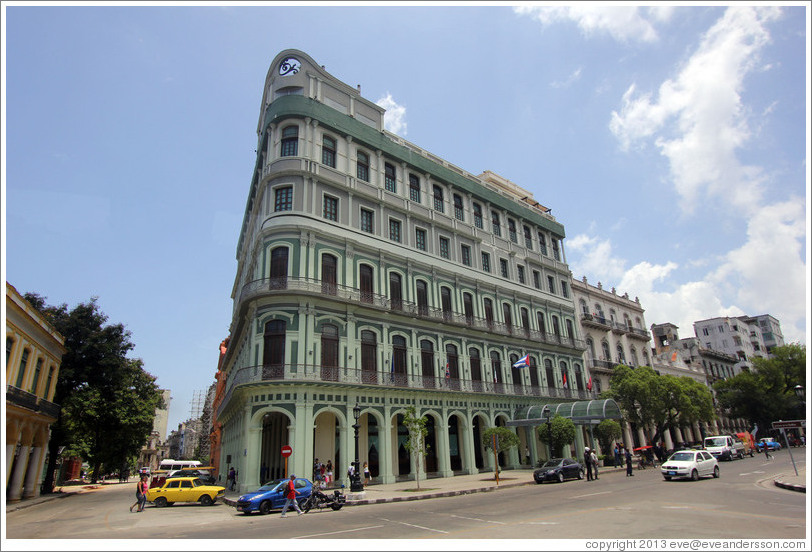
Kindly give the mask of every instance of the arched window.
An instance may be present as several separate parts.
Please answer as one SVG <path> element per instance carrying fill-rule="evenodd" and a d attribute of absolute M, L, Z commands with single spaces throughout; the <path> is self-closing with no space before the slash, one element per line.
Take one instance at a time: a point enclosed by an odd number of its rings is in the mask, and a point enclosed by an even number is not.
<path fill-rule="evenodd" d="M 385 163 L 384 167 L 385 167 L 384 175 L 385 181 L 385 189 L 390 192 L 395 193 L 397 192 L 396 177 L 396 170 L 395 166 L 389 163 Z"/>
<path fill-rule="evenodd" d="M 482 209 L 481 205 L 477 203 L 473 203 L 474 222 L 476 227 L 482 229 L 483 227 L 483 220 Z"/>
<path fill-rule="evenodd" d="M 423 316 L 428 316 L 429 312 L 428 299 L 427 283 L 423 280 L 416 280 L 416 290 L 418 313 Z"/>
<path fill-rule="evenodd" d="M 624 364 L 626 363 L 624 352 L 622 347 L 621 344 L 617 344 L 616 350 L 617 352 L 617 357 L 616 361 L 619 363 Z"/>
<path fill-rule="evenodd" d="M 336 295 L 337 289 L 337 259 L 335 256 L 328 254 L 324 254 L 322 257 L 322 293 L 330 295 Z"/>
<path fill-rule="evenodd" d="M 481 361 L 479 350 L 473 347 L 469 349 L 469 358 L 471 370 L 471 376 L 473 391 L 480 392 L 483 390 L 482 380 Z"/>
<path fill-rule="evenodd" d="M 458 194 L 454 194 L 453 197 L 455 216 L 455 218 L 461 221 L 464 221 L 464 215 L 463 202 L 462 197 Z"/>
<path fill-rule="evenodd" d="M 400 274 L 391 271 L 389 275 L 390 299 L 390 305 L 393 310 L 402 310 L 402 280 Z"/>
<path fill-rule="evenodd" d="M 394 366 L 390 367 L 391 373 L 391 382 L 396 385 L 405 386 L 407 383 L 407 354 L 406 339 L 401 336 L 392 336 L 392 357 L 391 361 Z"/>
<path fill-rule="evenodd" d="M 605 319 L 603 310 L 602 309 L 601 305 L 596 303 L 595 306 L 596 312 L 594 313 L 598 316 L 598 321 L 602 323 L 605 323 Z"/>
<path fill-rule="evenodd" d="M 409 174 L 409 190 L 410 200 L 419 204 L 421 200 L 420 193 L 420 187 L 419 178 L 413 174 Z"/>
<path fill-rule="evenodd" d="M 527 308 L 523 307 L 520 310 L 520 314 L 522 327 L 526 336 L 529 336 L 530 330 L 529 317 L 529 313 Z"/>
<path fill-rule="evenodd" d="M 375 332 L 364 330 L 361 333 L 361 357 L 362 383 L 377 383 L 377 340 Z"/>
<path fill-rule="evenodd" d="M 589 314 L 589 312 L 587 304 L 582 298 L 579 302 L 582 314 Z"/>
<path fill-rule="evenodd" d="M 448 381 L 450 388 L 457 390 L 460 388 L 459 373 L 459 365 L 457 347 L 452 344 L 446 344 L 446 355 L 447 373 L 444 375 Z"/>
<path fill-rule="evenodd" d="M 567 319 L 566 318 L 565 323 L 567 331 L 567 337 L 574 340 L 575 336 L 574 327 L 571 320 Z"/>
<path fill-rule="evenodd" d="M 632 363 L 632 366 L 638 366 L 639 364 L 639 359 L 638 357 L 636 348 L 632 347 L 631 346 L 630 353 L 630 359 Z"/>
<path fill-rule="evenodd" d="M 542 338 L 546 338 L 546 327 L 544 314 L 540 311 L 537 311 L 537 317 L 538 331 L 542 334 Z"/>
<path fill-rule="evenodd" d="M 444 212 L 443 194 L 443 190 L 440 186 L 434 185 L 433 187 L 434 205 L 434 209 L 439 212 Z"/>
<path fill-rule="evenodd" d="M 595 354 L 594 343 L 591 337 L 588 337 L 586 340 L 588 355 L 589 353 L 589 359 L 594 361 L 596 358 Z"/>
<path fill-rule="evenodd" d="M 436 388 L 434 362 L 434 354 L 433 343 L 428 340 L 423 340 L 420 342 L 421 348 L 421 364 L 423 384 L 423 388 Z"/>
<path fill-rule="evenodd" d="M 330 324 L 326 324 L 322 326 L 321 335 L 321 376 L 323 381 L 338 381 L 339 349 L 338 328 Z"/>
<path fill-rule="evenodd" d="M 608 342 L 604 340 L 601 344 L 602 346 L 603 360 L 611 362 L 611 354 Z"/>
<path fill-rule="evenodd" d="M 278 247 L 272 250 L 271 255 L 270 280 L 270 289 L 286 289 L 287 285 L 288 265 L 288 247 Z"/>
<path fill-rule="evenodd" d="M 574 366 L 575 377 L 577 389 L 579 391 L 583 391 L 585 387 L 583 380 L 583 376 L 580 364 L 576 363 Z"/>
<path fill-rule="evenodd" d="M 493 329 L 493 305 L 492 300 L 488 298 L 484 298 L 483 301 L 485 318 L 488 329 L 491 330 Z"/>
<path fill-rule="evenodd" d="M 280 156 L 297 156 L 298 152 L 298 126 L 286 126 L 282 132 L 281 149 Z"/>
<path fill-rule="evenodd" d="M 357 151 L 357 179 L 368 182 L 369 180 L 369 170 L 370 166 L 369 161 L 369 157 L 365 152 Z"/>
<path fill-rule="evenodd" d="M 372 266 L 365 264 L 361 264 L 359 268 L 359 272 L 361 301 L 367 303 L 372 303 L 374 299 L 374 272 Z"/>
<path fill-rule="evenodd" d="M 536 361 L 535 357 L 531 355 L 529 359 L 530 383 L 532 387 L 537 388 L 539 387 L 538 367 Z"/>
<path fill-rule="evenodd" d="M 473 324 L 474 318 L 473 303 L 473 299 L 472 294 L 465 292 L 463 295 L 463 306 L 466 323 L 469 325 Z"/>
<path fill-rule="evenodd" d="M 624 316 L 624 322 L 627 330 L 631 330 L 632 326 L 631 320 L 628 314 L 624 313 L 623 318 Z"/>
<path fill-rule="evenodd" d="M 514 386 L 514 393 L 522 393 L 520 387 L 522 383 L 521 371 L 525 368 L 517 368 L 513 366 L 517 361 L 519 357 L 515 354 L 511 354 L 510 357 L 511 375 L 511 379 Z"/>
<path fill-rule="evenodd" d="M 649 356 L 647 352 L 648 351 L 643 351 L 643 357 L 644 365 L 646 366 L 650 366 Z"/>
<path fill-rule="evenodd" d="M 265 324 L 264 328 L 263 343 L 263 379 L 274 377 L 282 377 L 285 360 L 285 348 L 286 322 L 283 320 L 271 320 Z"/>
<path fill-rule="evenodd" d="M 29 349 L 25 348 L 23 351 L 16 380 L 15 387 L 22 390 L 25 374 L 30 353 Z"/>
<path fill-rule="evenodd" d="M 513 330 L 512 313 L 511 305 L 506 302 L 503 305 L 503 315 L 504 323 L 509 333 L 512 333 Z"/>
<path fill-rule="evenodd" d="M 610 321 L 614 324 L 616 321 L 616 314 L 614 310 L 615 309 L 610 309 Z"/>
<path fill-rule="evenodd" d="M 443 286 L 441 289 L 441 302 L 444 320 L 450 320 L 452 317 L 451 292 L 450 288 Z"/>
<path fill-rule="evenodd" d="M 495 351 L 491 351 L 490 353 L 492 373 L 493 373 L 493 379 L 495 384 L 503 384 L 503 376 L 501 372 L 501 360 L 499 352 Z M 502 391 L 501 388 L 497 388 L 497 391 Z"/>
<path fill-rule="evenodd" d="M 548 389 L 552 389 L 557 386 L 554 384 L 556 383 L 553 368 L 552 361 L 549 359 L 545 359 L 544 362 L 546 379 L 547 381 L 547 385 Z"/>
<path fill-rule="evenodd" d="M 567 373 L 567 364 L 563 361 L 559 361 L 559 367 L 562 384 L 562 387 L 566 389 L 572 389 L 572 382 L 570 382 Z"/>
<path fill-rule="evenodd" d="M 556 315 L 552 315 L 553 332 L 556 337 L 560 339 L 561 335 L 561 331 L 558 318 Z"/>
<path fill-rule="evenodd" d="M 323 138 L 322 149 L 322 164 L 335 168 L 336 166 L 336 140 L 324 134 Z"/>
<path fill-rule="evenodd" d="M 6 342 L 6 362 L 7 366 L 8 366 L 10 358 L 13 348 L 15 340 L 7 335 Z"/>

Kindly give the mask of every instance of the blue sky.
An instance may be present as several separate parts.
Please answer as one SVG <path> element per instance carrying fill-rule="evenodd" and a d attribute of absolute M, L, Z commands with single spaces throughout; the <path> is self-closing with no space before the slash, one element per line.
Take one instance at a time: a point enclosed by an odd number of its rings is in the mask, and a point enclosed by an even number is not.
<path fill-rule="evenodd" d="M 648 324 L 670 322 L 679 325 L 681 337 L 693 336 L 693 321 L 716 316 L 769 313 L 780 319 L 786 341 L 807 343 L 809 335 L 808 145 L 808 3 L 780 7 L 727 6 L 627 7 L 556 4 L 548 6 L 282 6 L 56 6 L 4 5 L 3 276 L 21 292 L 40 292 L 50 303 L 74 305 L 95 295 L 111 322 L 125 323 L 147 370 L 172 391 L 169 430 L 188 417 L 193 393 L 213 383 L 220 341 L 229 334 L 236 246 L 255 159 L 256 129 L 265 75 L 274 56 L 285 48 L 299 48 L 372 101 L 387 102 L 389 130 L 472 173 L 491 170 L 530 190 L 566 228 L 565 252 L 574 277 L 641 298 Z"/>

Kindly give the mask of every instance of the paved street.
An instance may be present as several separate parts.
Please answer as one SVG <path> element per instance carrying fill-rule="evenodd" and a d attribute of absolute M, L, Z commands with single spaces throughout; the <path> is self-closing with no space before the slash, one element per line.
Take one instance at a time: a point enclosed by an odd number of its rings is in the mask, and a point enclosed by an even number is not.
<path fill-rule="evenodd" d="M 597 482 L 572 481 L 561 484 L 507 486 L 496 491 L 414 501 L 347 506 L 338 512 L 327 510 L 281 519 L 277 513 L 266 516 L 240 514 L 224 503 L 209 508 L 189 503 L 161 509 L 150 506 L 138 515 L 127 510 L 134 500 L 134 484 L 114 485 L 6 513 L 6 530 L 8 539 L 49 538 L 112 539 L 165 538 L 204 539 L 486 539 L 641 538 L 806 538 L 806 494 L 776 487 L 773 480 L 781 473 L 794 473 L 786 451 L 780 451 L 770 463 L 762 455 L 721 464 L 722 478 L 665 482 L 657 469 L 635 470 L 633 479 L 625 476 L 624 472 L 605 470 Z M 806 449 L 793 449 L 798 464 L 805 467 Z M 440 487 L 438 480 L 429 480 L 422 485 Z M 503 472 L 507 482 L 512 472 Z"/>

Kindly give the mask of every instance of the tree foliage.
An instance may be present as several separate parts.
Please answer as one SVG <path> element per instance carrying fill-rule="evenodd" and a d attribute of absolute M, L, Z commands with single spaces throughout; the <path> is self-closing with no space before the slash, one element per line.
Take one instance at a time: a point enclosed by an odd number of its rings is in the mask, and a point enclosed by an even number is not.
<path fill-rule="evenodd" d="M 686 376 L 659 375 L 651 367 L 645 366 L 633 368 L 623 365 L 617 365 L 610 382 L 610 388 L 601 394 L 601 398 L 611 398 L 617 401 L 628 421 L 644 426 L 648 425 L 655 428 L 653 442 L 657 443 L 667 429 L 702 421 L 709 422 L 715 418 L 713 396 L 706 385 Z"/>
<path fill-rule="evenodd" d="M 46 493 L 53 489 L 53 476 L 61 446 L 78 454 L 91 463 L 94 480 L 101 474 L 103 465 L 106 472 L 126 467 L 138 453 L 151 432 L 155 410 L 162 402 L 154 377 L 143 370 L 142 360 L 126 358 L 135 345 L 130 340 L 131 333 L 121 324 L 109 324 L 107 316 L 100 310 L 95 297 L 70 309 L 67 304 L 48 306 L 44 297 L 28 292 L 24 297 L 64 336 L 66 351 L 62 359 L 55 389 L 54 402 L 62 407 L 58 420 L 53 426 L 49 445 L 49 464 L 43 488 Z"/>
<path fill-rule="evenodd" d="M 542 426 L 538 426 L 537 430 L 540 440 L 544 443 L 550 446 L 552 457 L 558 457 L 562 456 L 562 451 L 564 447 L 571 444 L 575 440 L 576 429 L 573 421 L 558 414 L 556 414 L 550 421 L 551 426 L 549 428 L 546 424 Z M 550 431 L 552 434 L 552 443 L 550 440 Z"/>
<path fill-rule="evenodd" d="M 482 438 L 484 447 L 489 450 L 493 450 L 493 435 L 497 435 L 497 446 L 495 452 L 498 453 L 505 452 L 514 447 L 518 446 L 519 442 L 519 437 L 515 432 L 505 427 L 500 427 L 498 426 L 489 428 L 483 431 Z"/>
<path fill-rule="evenodd" d="M 420 488 L 419 477 L 421 461 L 421 457 L 426 457 L 428 450 L 428 446 L 425 442 L 425 438 L 428 433 L 427 424 L 428 419 L 424 416 L 417 416 L 415 407 L 411 406 L 407 408 L 403 421 L 403 424 L 407 429 L 409 435 L 407 441 L 404 445 L 405 449 L 413 456 L 415 463 L 415 478 L 418 490 Z"/>
<path fill-rule="evenodd" d="M 758 425 L 760 435 L 767 435 L 773 421 L 804 418 L 803 403 L 796 395 L 795 386 L 800 385 L 806 388 L 806 361 L 805 346 L 798 344 L 791 344 L 771 349 L 772 358 L 756 357 L 752 359 L 753 367 L 752 371 L 744 371 L 728 379 L 718 381 L 713 385 L 719 405 L 726 410 L 730 417 L 747 419 L 749 423 Z"/>
<path fill-rule="evenodd" d="M 598 439 L 601 449 L 604 454 L 608 454 L 611 448 L 612 441 L 615 441 L 621 437 L 622 431 L 620 424 L 615 420 L 607 418 L 598 423 L 593 430 L 594 436 Z"/>

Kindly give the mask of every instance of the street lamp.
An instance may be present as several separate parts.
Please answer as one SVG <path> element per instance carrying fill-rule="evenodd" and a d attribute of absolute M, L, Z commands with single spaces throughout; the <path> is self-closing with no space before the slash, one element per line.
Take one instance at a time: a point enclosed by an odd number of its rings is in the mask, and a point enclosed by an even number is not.
<path fill-rule="evenodd" d="M 361 482 L 359 470 L 359 431 L 360 427 L 359 420 L 361 413 L 361 408 L 357 401 L 353 409 L 353 413 L 355 420 L 355 424 L 353 425 L 355 441 L 355 456 L 354 467 L 350 481 L 351 486 L 350 491 L 354 493 L 359 492 L 363 492 L 364 488 Z"/>
<path fill-rule="evenodd" d="M 801 402 L 805 404 L 804 402 L 805 396 L 805 391 L 804 386 L 803 386 L 799 384 L 794 387 L 794 391 L 796 395 L 801 401 Z"/>
<path fill-rule="evenodd" d="M 549 448 L 548 456 L 548 460 L 553 458 L 552 435 L 551 412 L 549 405 L 544 405 L 542 412 L 542 416 L 545 417 L 548 431 L 548 450 Z"/>

